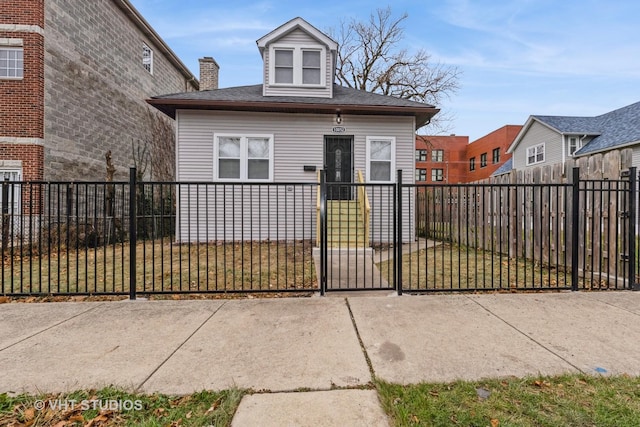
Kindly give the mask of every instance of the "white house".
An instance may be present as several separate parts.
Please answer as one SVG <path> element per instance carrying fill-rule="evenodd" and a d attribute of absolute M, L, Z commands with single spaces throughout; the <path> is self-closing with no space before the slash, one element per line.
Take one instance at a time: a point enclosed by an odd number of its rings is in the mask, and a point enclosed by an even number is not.
<path fill-rule="evenodd" d="M 178 182 L 199 181 L 233 183 L 308 183 L 317 181 L 317 171 L 325 169 L 328 182 L 356 183 L 360 171 L 368 183 L 394 183 L 396 169 L 403 169 L 405 182 L 414 182 L 414 145 L 416 129 L 425 125 L 439 110 L 430 105 L 353 89 L 334 84 L 337 43 L 301 18 L 294 18 L 256 41 L 264 61 L 262 84 L 156 96 L 147 102 L 176 120 L 176 174 Z M 282 236 L 282 218 L 272 218 L 275 226 L 247 232 L 247 222 L 243 222 L 244 231 L 239 234 L 238 225 L 224 235 L 251 239 L 275 238 L 274 229 Z M 203 231 L 193 229 L 182 219 L 178 227 L 181 240 L 204 240 Z M 220 212 L 220 205 L 232 206 L 228 193 L 224 204 L 220 202 L 220 195 L 207 197 L 211 205 L 217 199 L 218 207 L 211 206 L 210 212 Z M 356 199 L 355 192 L 338 192 L 329 194 L 330 199 Z M 206 233 L 210 240 L 214 232 L 213 227 L 227 227 L 219 220 L 211 221 Z M 307 203 L 305 209 L 316 209 L 315 204 Z M 179 201 L 182 210 L 186 201 L 182 196 Z M 306 215 L 302 211 L 290 215 Z M 407 239 L 413 230 L 407 230 Z"/>
<path fill-rule="evenodd" d="M 640 102 L 632 104 L 598 116 L 585 117 L 573 116 L 557 116 L 531 115 L 507 151 L 513 154 L 511 164 L 504 164 L 494 175 L 507 172 L 511 169 L 521 170 L 530 167 L 548 164 L 565 163 L 569 158 L 595 154 L 629 147 L 633 149 L 633 165 L 640 168 Z"/>

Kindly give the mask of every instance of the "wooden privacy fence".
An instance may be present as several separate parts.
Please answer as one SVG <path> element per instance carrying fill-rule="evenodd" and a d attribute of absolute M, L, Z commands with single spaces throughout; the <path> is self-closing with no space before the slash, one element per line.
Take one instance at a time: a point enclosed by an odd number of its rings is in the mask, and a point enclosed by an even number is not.
<path fill-rule="evenodd" d="M 636 178 L 628 176 L 631 165 L 631 149 L 569 160 L 564 164 L 549 165 L 521 170 L 469 184 L 449 185 L 428 185 L 416 187 L 416 225 L 419 234 L 434 240 L 447 241 L 463 246 L 505 255 L 511 258 L 522 258 L 553 268 L 568 269 L 576 261 L 583 287 L 597 288 L 610 286 L 612 280 L 626 279 L 632 253 L 630 251 L 630 209 L 635 189 L 630 187 Z"/>

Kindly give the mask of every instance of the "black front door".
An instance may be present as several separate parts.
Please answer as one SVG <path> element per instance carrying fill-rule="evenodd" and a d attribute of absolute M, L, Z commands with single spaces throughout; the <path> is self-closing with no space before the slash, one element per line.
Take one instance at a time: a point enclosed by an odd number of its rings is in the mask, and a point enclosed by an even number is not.
<path fill-rule="evenodd" d="M 325 159 L 326 183 L 344 183 L 344 186 L 336 185 L 332 185 L 328 186 L 327 196 L 329 200 L 351 200 L 353 192 L 351 184 L 353 181 L 353 136 L 325 136 Z"/>

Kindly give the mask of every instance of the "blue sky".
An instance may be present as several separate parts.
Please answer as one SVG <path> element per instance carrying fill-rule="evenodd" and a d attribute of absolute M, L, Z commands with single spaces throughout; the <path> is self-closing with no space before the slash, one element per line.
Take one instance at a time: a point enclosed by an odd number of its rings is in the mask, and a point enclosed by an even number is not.
<path fill-rule="evenodd" d="M 470 142 L 507 124 L 523 124 L 530 114 L 557 115 L 598 115 L 640 100 L 640 33 L 638 26 L 640 3 L 636 0 L 421 0 L 396 0 L 390 4 L 395 16 L 406 12 L 404 47 L 410 50 L 425 48 L 435 61 L 458 67 L 461 72 L 459 91 L 439 106 L 453 117 L 448 133 L 470 136 Z M 376 7 L 386 7 L 387 3 L 364 1 L 316 1 L 238 0 L 225 2 L 213 0 L 130 0 L 133 4 L 197 77 L 199 57 L 213 56 L 220 65 L 220 88 L 260 83 L 262 62 L 255 41 L 289 19 L 300 16 L 322 31 L 339 27 L 341 21 L 353 18 L 365 20 Z"/>

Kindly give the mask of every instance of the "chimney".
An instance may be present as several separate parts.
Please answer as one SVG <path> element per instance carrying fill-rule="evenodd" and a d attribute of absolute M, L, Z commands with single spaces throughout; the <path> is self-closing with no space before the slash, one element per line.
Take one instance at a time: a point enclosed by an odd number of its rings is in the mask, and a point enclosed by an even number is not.
<path fill-rule="evenodd" d="M 215 60 L 211 57 L 205 57 L 199 59 L 200 69 L 200 91 L 207 90 L 218 89 L 218 84 L 219 66 Z"/>

